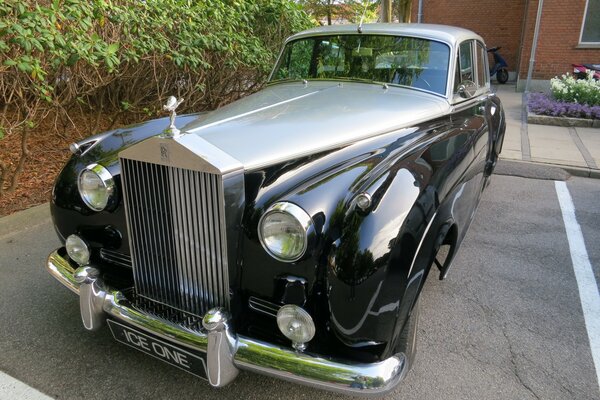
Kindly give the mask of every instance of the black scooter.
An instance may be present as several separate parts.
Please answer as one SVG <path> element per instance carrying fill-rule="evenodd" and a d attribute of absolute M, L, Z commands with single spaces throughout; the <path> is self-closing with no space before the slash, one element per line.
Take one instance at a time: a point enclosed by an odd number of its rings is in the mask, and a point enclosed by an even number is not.
<path fill-rule="evenodd" d="M 494 47 L 496 48 L 487 49 L 487 52 L 492 52 L 494 59 L 494 65 L 490 72 L 490 76 L 493 77 L 496 73 L 496 79 L 498 83 L 503 84 L 507 82 L 509 77 L 508 69 L 508 65 L 502 56 L 497 52 L 502 47 Z"/>

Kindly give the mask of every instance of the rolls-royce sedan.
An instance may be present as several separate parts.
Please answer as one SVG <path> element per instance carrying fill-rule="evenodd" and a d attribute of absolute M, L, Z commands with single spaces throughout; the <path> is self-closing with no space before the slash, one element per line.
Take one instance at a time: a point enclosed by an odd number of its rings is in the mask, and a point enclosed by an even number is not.
<path fill-rule="evenodd" d="M 504 112 L 498 97 L 491 91 L 486 47 L 480 35 L 460 28 L 422 24 L 367 24 L 319 27 L 293 35 L 287 41 L 263 90 L 211 112 L 177 116 L 175 111 L 182 99 L 170 98 L 165 107 L 171 116 L 97 135 L 71 145 L 72 156 L 56 180 L 50 207 L 57 234 L 65 245 L 50 253 L 46 269 L 59 281 L 79 296 L 82 325 L 88 330 L 109 329 L 116 340 L 202 378 L 215 388 L 229 384 L 241 369 L 353 395 L 383 395 L 400 382 L 415 360 L 419 299 L 425 280 L 433 274 L 445 279 L 501 152 L 505 128 Z"/>

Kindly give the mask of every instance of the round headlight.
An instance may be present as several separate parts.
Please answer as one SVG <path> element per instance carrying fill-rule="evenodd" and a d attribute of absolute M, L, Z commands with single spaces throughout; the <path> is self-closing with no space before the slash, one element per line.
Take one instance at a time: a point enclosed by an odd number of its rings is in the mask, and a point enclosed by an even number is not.
<path fill-rule="evenodd" d="M 89 247 L 83 239 L 73 233 L 72 235 L 68 236 L 66 240 L 65 246 L 68 254 L 71 259 L 80 265 L 86 265 L 89 263 L 90 255 Z"/>
<path fill-rule="evenodd" d="M 92 164 L 88 166 L 80 173 L 78 181 L 78 187 L 81 197 L 88 207 L 95 211 L 101 211 L 106 208 L 115 190 L 115 186 L 113 178 L 109 171 L 99 164 Z"/>
<path fill-rule="evenodd" d="M 315 326 L 312 318 L 309 313 L 300 307 L 295 305 L 285 305 L 278 310 L 277 317 L 277 323 L 280 330 L 283 334 L 285 336 L 293 342 L 294 348 L 301 351 L 305 349 L 306 345 L 315 335 Z"/>
<path fill-rule="evenodd" d="M 312 229 L 313 223 L 311 217 L 303 210 L 295 204 L 284 202 L 280 202 L 272 205 L 265 213 L 260 220 L 258 231 L 261 243 L 267 252 L 272 256 L 280 261 L 291 262 L 296 261 L 302 257 L 306 251 L 308 242 L 308 232 Z"/>

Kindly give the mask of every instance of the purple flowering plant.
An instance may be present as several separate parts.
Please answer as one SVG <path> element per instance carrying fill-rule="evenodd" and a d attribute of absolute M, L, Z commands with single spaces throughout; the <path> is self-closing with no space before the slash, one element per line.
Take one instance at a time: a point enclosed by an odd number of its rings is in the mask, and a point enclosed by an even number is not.
<path fill-rule="evenodd" d="M 600 119 L 600 105 L 592 106 L 586 104 L 574 103 L 570 103 L 556 100 L 543 93 L 530 93 L 528 96 L 528 108 L 530 112 L 540 115 L 559 116 L 579 118 L 596 119 Z"/>
<path fill-rule="evenodd" d="M 551 95 L 547 95 L 543 93 L 531 93 L 528 97 L 528 108 L 530 112 L 541 115 L 558 116 L 592 119 L 600 119 L 600 82 L 595 80 L 592 74 L 588 74 L 587 79 L 577 79 L 568 73 L 558 77 L 551 79 Z"/>

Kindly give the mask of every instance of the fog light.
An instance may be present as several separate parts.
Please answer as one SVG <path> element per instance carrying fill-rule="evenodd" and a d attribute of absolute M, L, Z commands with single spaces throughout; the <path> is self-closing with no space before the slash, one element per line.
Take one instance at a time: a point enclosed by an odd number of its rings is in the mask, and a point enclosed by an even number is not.
<path fill-rule="evenodd" d="M 90 256 L 90 252 L 88 246 L 84 240 L 78 236 L 74 234 L 67 237 L 65 245 L 67 252 L 70 258 L 78 264 L 83 266 L 89 263 Z"/>
<path fill-rule="evenodd" d="M 302 352 L 306 347 L 306 343 L 310 341 L 315 336 L 315 325 L 310 315 L 305 310 L 298 306 L 294 305 L 286 305 L 281 307 L 277 314 L 277 323 L 280 330 L 287 338 L 291 340 L 295 349 Z"/>

